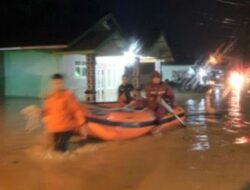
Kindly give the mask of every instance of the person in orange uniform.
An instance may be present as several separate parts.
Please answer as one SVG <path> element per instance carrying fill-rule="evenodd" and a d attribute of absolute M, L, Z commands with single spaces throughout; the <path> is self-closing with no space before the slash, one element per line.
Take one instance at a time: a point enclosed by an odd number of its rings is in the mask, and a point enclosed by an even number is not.
<path fill-rule="evenodd" d="M 155 71 L 151 74 L 151 80 L 149 84 L 147 86 L 146 84 L 145 90 L 148 102 L 148 107 L 152 110 L 154 111 L 156 118 L 157 122 L 161 122 L 160 121 L 164 116 L 167 112 L 167 111 L 161 104 L 161 100 L 163 100 L 173 107 L 174 107 L 175 103 L 175 97 L 171 88 L 166 83 L 162 82 L 161 76 L 159 72 Z"/>
<path fill-rule="evenodd" d="M 52 91 L 49 94 L 45 99 L 43 103 L 42 114 L 43 121 L 45 125 L 47 133 L 51 134 L 54 142 L 54 148 L 56 151 L 65 152 L 68 147 L 68 142 L 70 138 L 76 131 L 80 131 L 81 127 L 83 127 L 85 123 L 85 115 L 84 110 L 80 103 L 76 99 L 71 91 L 64 88 L 63 83 L 64 77 L 60 74 L 54 74 L 51 78 Z"/>

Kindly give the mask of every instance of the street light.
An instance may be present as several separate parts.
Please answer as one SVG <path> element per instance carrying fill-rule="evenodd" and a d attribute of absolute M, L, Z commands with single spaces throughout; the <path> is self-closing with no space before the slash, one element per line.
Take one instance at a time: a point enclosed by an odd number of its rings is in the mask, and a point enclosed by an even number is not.
<path fill-rule="evenodd" d="M 136 59 L 137 55 L 138 57 L 137 53 L 138 53 L 140 49 L 139 42 L 137 41 L 133 43 L 132 43 L 129 48 L 128 51 L 125 51 L 123 56 L 124 56 L 125 61 L 126 61 L 128 66 L 131 66 L 135 63 Z"/>

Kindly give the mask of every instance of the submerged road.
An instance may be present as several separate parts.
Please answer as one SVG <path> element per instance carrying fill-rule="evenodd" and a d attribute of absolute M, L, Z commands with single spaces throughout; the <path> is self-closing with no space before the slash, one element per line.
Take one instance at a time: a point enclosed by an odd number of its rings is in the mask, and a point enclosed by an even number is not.
<path fill-rule="evenodd" d="M 7 99 L 1 102 L 0 113 L 0 190 L 109 190 L 113 189 L 120 190 L 181 190 L 185 189 L 196 190 L 250 190 L 250 145 L 246 137 L 250 137 L 250 95 L 243 92 L 242 94 L 232 93 L 222 101 L 220 89 L 206 94 L 177 94 L 178 102 L 185 107 L 187 116 L 186 121 L 190 127 L 186 129 L 175 129 L 156 136 L 148 136 L 129 141 L 117 142 L 90 142 L 68 154 L 62 155 L 43 150 L 39 144 L 42 139 L 39 139 L 40 131 L 30 134 L 24 132 L 25 123 L 19 113 L 22 108 L 30 104 L 39 104 L 39 100 L 29 99 Z"/>

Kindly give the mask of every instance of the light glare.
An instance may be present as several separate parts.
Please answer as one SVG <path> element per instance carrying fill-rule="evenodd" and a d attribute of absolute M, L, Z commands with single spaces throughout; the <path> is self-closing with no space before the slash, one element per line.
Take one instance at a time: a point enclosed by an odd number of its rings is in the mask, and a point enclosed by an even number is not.
<path fill-rule="evenodd" d="M 236 72 L 232 73 L 229 79 L 229 84 L 230 84 L 232 88 L 237 89 L 241 89 L 241 88 L 243 85 L 244 80 L 242 75 L 240 73 Z"/>

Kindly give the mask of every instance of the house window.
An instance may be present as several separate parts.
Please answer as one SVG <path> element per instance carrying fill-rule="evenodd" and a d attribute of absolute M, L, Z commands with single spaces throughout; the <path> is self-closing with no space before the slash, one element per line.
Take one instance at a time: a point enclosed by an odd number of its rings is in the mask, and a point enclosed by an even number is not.
<path fill-rule="evenodd" d="M 81 77 L 86 77 L 87 68 L 86 63 L 87 62 L 81 61 L 75 61 L 74 68 L 74 76 L 76 77 L 83 78 Z"/>

